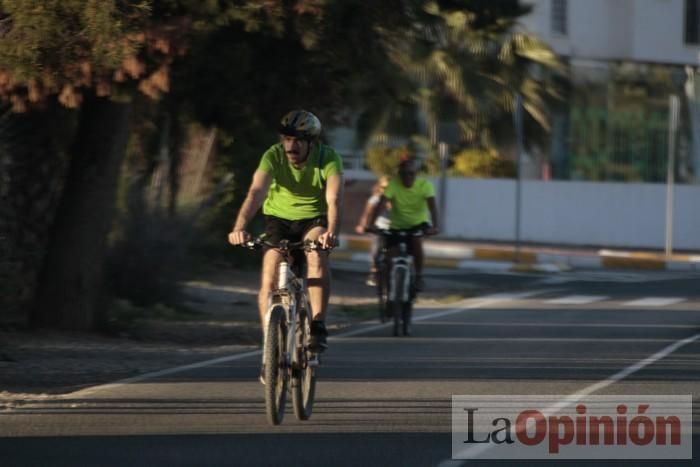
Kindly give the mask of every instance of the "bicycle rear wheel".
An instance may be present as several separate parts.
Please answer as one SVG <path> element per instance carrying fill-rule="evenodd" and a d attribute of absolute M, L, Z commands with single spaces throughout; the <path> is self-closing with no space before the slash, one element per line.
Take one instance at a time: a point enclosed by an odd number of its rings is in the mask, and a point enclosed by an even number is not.
<path fill-rule="evenodd" d="M 298 325 L 296 331 L 296 339 L 295 346 L 297 354 L 298 367 L 293 370 L 292 395 L 293 404 L 295 415 L 298 420 L 308 420 L 311 416 L 315 394 L 316 380 L 316 368 L 309 365 L 310 352 L 308 346 L 310 335 L 310 321 L 307 310 L 302 308 L 298 315 Z"/>
<path fill-rule="evenodd" d="M 267 419 L 273 426 L 281 423 L 284 416 L 288 380 L 285 356 L 285 344 L 287 332 L 286 327 L 285 310 L 280 304 L 273 307 L 270 311 L 267 333 L 263 348 L 265 365 L 264 371 L 265 385 L 265 402 Z"/>
<path fill-rule="evenodd" d="M 405 268 L 397 268 L 394 272 L 394 282 L 393 286 L 394 296 L 394 301 L 390 302 L 391 305 L 394 323 L 393 330 L 393 335 L 398 337 L 401 327 L 401 323 L 403 315 L 404 306 L 403 297 L 403 293 L 405 281 L 408 280 Z"/>
<path fill-rule="evenodd" d="M 378 302 L 378 311 L 380 322 L 385 323 L 389 315 L 388 304 L 388 282 L 386 273 L 383 267 L 379 267 L 376 274 Z"/>
<path fill-rule="evenodd" d="M 402 319 L 403 325 L 402 330 L 404 336 L 410 336 L 411 334 L 412 307 L 413 303 L 410 301 L 402 303 Z"/>

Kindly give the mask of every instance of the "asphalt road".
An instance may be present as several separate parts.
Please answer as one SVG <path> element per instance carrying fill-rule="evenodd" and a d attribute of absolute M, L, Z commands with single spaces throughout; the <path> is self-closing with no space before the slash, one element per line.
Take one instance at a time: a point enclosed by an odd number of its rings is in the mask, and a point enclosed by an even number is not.
<path fill-rule="evenodd" d="M 261 385 L 257 381 L 259 354 L 244 355 L 182 371 L 84 390 L 59 400 L 30 401 L 0 415 L 0 466 L 395 466 L 521 465 L 640 465 L 639 461 L 581 461 L 543 460 L 523 461 L 451 460 L 451 395 L 571 395 L 589 391 L 596 395 L 692 394 L 696 403 L 700 396 L 700 276 L 675 273 L 637 273 L 585 272 L 553 276 L 465 274 L 463 280 L 501 282 L 504 290 L 513 285 L 513 292 L 471 299 L 439 308 L 417 309 L 413 338 L 389 338 L 389 328 L 370 323 L 354 329 L 355 335 L 334 336 L 321 368 L 313 417 L 308 422 L 297 422 L 289 409 L 282 425 L 274 428 L 266 424 Z M 693 442 L 694 452 L 700 457 L 700 418 L 696 409 Z M 700 461 L 659 461 L 644 461 L 643 465 L 700 465 Z"/>

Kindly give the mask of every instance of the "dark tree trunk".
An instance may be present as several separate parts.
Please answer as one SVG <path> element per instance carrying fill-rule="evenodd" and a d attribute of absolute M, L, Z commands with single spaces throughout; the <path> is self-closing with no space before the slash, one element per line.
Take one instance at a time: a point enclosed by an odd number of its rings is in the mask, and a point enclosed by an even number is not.
<path fill-rule="evenodd" d="M 39 280 L 35 304 L 32 310 L 30 324 L 34 327 L 45 327 L 78 330 L 89 330 L 95 327 L 103 296 L 103 265 L 106 248 L 107 235 L 111 226 L 115 209 L 115 200 L 121 164 L 124 158 L 129 132 L 129 104 L 117 103 L 104 98 L 88 96 L 82 106 L 78 131 L 72 153 L 71 163 L 62 198 L 52 229 L 46 256 Z"/>
<path fill-rule="evenodd" d="M 47 241 L 63 189 L 67 168 L 65 148 L 74 131 L 74 112 L 68 111 L 56 102 L 51 101 L 43 108 L 20 114 L 10 113 L 5 106 L 0 106 L 0 178 L 0 321 L 24 326 L 29 322 L 29 308 L 33 305 L 38 274 L 43 262 Z"/>

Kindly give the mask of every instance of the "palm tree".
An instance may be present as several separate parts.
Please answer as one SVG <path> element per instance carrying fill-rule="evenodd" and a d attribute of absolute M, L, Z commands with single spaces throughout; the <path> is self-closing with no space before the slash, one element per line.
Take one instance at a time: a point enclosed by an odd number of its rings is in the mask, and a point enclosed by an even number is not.
<path fill-rule="evenodd" d="M 386 53 L 399 72 L 396 89 L 401 91 L 392 102 L 375 102 L 382 106 L 380 111 L 375 106 L 366 112 L 374 116 L 374 133 L 401 130 L 414 131 L 419 121 L 411 125 L 402 124 L 397 115 L 405 118 L 407 108 L 419 109 L 424 119 L 423 131 L 433 148 L 438 141 L 438 122 L 454 121 L 459 127 L 459 145 L 466 147 L 493 148 L 513 139 L 512 120 L 516 93 L 521 93 L 528 118 L 527 127 L 532 137 L 543 142 L 549 130 L 548 104 L 558 97 L 555 85 L 546 77 L 563 72 L 563 67 L 549 47 L 534 36 L 518 30 L 517 18 L 530 10 L 514 2 L 499 2 L 484 9 L 480 2 L 443 2 L 414 2 L 414 8 L 406 11 L 412 18 L 410 26 L 400 31 L 386 32 L 383 37 Z"/>

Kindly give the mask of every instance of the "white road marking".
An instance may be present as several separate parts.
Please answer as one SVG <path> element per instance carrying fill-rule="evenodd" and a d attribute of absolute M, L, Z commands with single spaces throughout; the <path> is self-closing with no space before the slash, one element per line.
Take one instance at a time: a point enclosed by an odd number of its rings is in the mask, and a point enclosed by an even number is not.
<path fill-rule="evenodd" d="M 541 411 L 545 417 L 547 417 L 558 412 L 563 409 L 576 403 L 585 397 L 603 389 L 613 384 L 622 380 L 646 367 L 655 363 L 671 354 L 682 347 L 700 340 L 700 333 L 696 335 L 677 341 L 664 348 L 650 356 L 614 374 L 606 379 L 590 385 L 552 405 Z M 467 457 L 471 459 L 475 459 L 484 452 L 494 447 L 494 444 L 481 444 L 466 448 L 460 452 L 460 456 Z M 437 467 L 455 467 L 465 465 L 465 460 L 457 460 L 450 458 L 439 463 Z"/>
<path fill-rule="evenodd" d="M 546 300 L 545 303 L 551 304 L 564 305 L 580 305 L 592 303 L 604 300 L 610 297 L 606 296 L 581 295 L 570 295 L 555 299 Z"/>
<path fill-rule="evenodd" d="M 544 278 L 537 283 L 542 284 L 560 284 L 572 282 L 602 282 L 609 283 L 613 282 L 628 283 L 643 283 L 657 281 L 664 281 L 675 280 L 682 277 L 692 277 L 696 274 L 672 273 L 668 271 L 658 272 L 647 271 L 641 272 L 616 272 L 611 270 L 599 271 L 573 270 L 575 271 L 567 272 Z"/>
<path fill-rule="evenodd" d="M 666 306 L 679 303 L 684 301 L 687 299 L 680 297 L 646 297 L 639 299 L 630 301 L 623 303 L 623 306 L 628 306 L 657 307 Z"/>
<path fill-rule="evenodd" d="M 581 323 L 577 322 L 574 324 L 571 322 L 559 323 L 537 322 L 533 323 L 503 322 L 490 321 L 488 322 L 471 322 L 459 323 L 444 321 L 432 321 L 427 325 L 440 326 L 447 325 L 452 327 L 461 326 L 473 328 L 476 327 L 530 327 L 539 328 L 543 327 L 566 328 L 570 329 L 573 325 L 577 328 L 615 328 L 644 329 L 648 328 L 655 329 L 696 329 L 699 327 L 695 324 L 677 324 L 655 323 L 644 324 L 630 323 Z"/>
<path fill-rule="evenodd" d="M 103 391 L 159 377 L 214 365 L 261 355 L 263 350 L 256 350 L 232 355 L 148 373 L 106 384 L 83 389 L 78 391 L 60 396 L 67 399 L 87 396 L 99 391 Z M 515 300 L 552 292 L 552 290 L 543 289 L 536 291 L 521 293 L 508 293 L 488 295 L 483 297 L 464 301 L 465 305 L 460 307 L 415 317 L 413 321 L 421 321 L 456 314 L 469 309 L 475 309 L 505 301 Z M 393 323 L 385 323 L 361 328 L 339 334 L 328 339 L 332 342 L 340 338 L 349 337 L 370 332 L 390 326 Z"/>
<path fill-rule="evenodd" d="M 87 396 L 99 391 L 113 389 L 130 384 L 140 382 L 145 380 L 173 374 L 195 369 L 211 366 L 216 364 L 239 360 L 254 356 L 260 356 L 262 352 L 261 349 L 232 355 L 189 364 L 148 373 L 124 379 L 111 383 L 91 387 L 60 396 L 60 398 L 65 398 L 70 399 L 79 396 Z"/>

